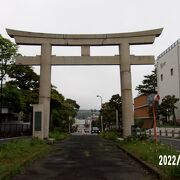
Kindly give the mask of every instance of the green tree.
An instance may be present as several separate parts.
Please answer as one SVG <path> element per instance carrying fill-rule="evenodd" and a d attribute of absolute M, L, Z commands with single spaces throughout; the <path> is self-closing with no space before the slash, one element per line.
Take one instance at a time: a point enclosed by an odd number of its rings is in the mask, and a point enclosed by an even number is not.
<path fill-rule="evenodd" d="M 8 75 L 12 80 L 11 80 L 7 83 L 10 84 L 14 86 L 16 86 L 16 88 L 21 90 L 22 96 L 23 96 L 25 105 L 23 110 L 22 110 L 24 115 L 23 120 L 25 121 L 29 121 L 30 114 L 32 114 L 32 109 L 31 104 L 36 104 L 38 103 L 39 89 L 39 76 L 35 73 L 31 67 L 27 66 L 18 66 L 13 63 L 10 68 L 10 72 L 9 70 Z"/>
<path fill-rule="evenodd" d="M 12 62 L 14 62 L 14 57 L 16 56 L 17 52 L 17 48 L 16 44 L 13 43 L 9 40 L 5 38 L 0 35 L 0 69 L 1 73 L 0 80 L 2 80 L 9 71 L 9 70 L 11 66 Z"/>
<path fill-rule="evenodd" d="M 117 110 L 118 110 L 119 117 L 121 117 L 122 113 L 122 103 L 121 96 L 118 94 L 114 95 L 111 97 L 111 98 L 109 102 L 112 108 L 116 109 Z"/>
<path fill-rule="evenodd" d="M 18 66 L 13 63 L 10 68 L 10 71 L 8 73 L 9 77 L 14 80 L 11 81 L 12 84 L 16 84 L 18 88 L 25 90 L 31 90 L 38 89 L 39 87 L 39 75 L 36 74 L 31 67 L 27 66 L 21 66 L 23 65 L 19 66 L 18 64 Z"/>
<path fill-rule="evenodd" d="M 19 89 L 15 86 L 7 83 L 5 87 L 3 89 L 3 104 L 4 106 L 9 108 L 9 110 L 15 112 L 19 113 L 21 111 L 25 108 L 25 98 L 24 98 L 22 93 L 20 89 Z"/>
<path fill-rule="evenodd" d="M 105 102 L 105 104 L 104 102 L 100 111 L 100 117 L 102 114 L 103 118 L 103 123 L 108 130 L 112 125 L 115 125 L 116 120 L 116 116 L 115 112 L 116 114 L 114 107 L 113 109 L 109 102 Z"/>
<path fill-rule="evenodd" d="M 53 129 L 56 127 L 60 127 L 61 125 L 62 119 L 62 115 L 61 111 L 63 104 L 63 103 L 65 99 L 63 95 L 58 92 L 55 88 L 56 87 L 52 87 L 51 92 L 51 117 L 50 128 Z"/>
<path fill-rule="evenodd" d="M 2 114 L 3 100 L 4 102 L 3 97 L 3 88 L 2 86 L 3 82 L 3 78 L 4 80 L 6 75 L 9 71 L 9 69 L 11 64 L 14 60 L 14 56 L 16 55 L 17 50 L 17 46 L 9 40 L 5 38 L 0 35 L 0 75 L 1 87 L 0 104 L 0 116 L 1 114 L 0 121 L 1 124 L 2 120 Z"/>
<path fill-rule="evenodd" d="M 175 108 L 176 109 L 177 109 L 176 105 L 175 105 L 177 101 L 178 103 L 179 99 L 174 96 L 176 95 L 168 95 L 163 98 L 161 103 L 159 107 L 159 115 L 163 115 L 161 116 L 165 117 L 165 122 L 168 122 L 169 121 L 171 116 L 173 116 L 173 123 L 176 124 Z"/>
<path fill-rule="evenodd" d="M 65 100 L 64 96 L 61 94 L 53 87 L 51 91 L 51 129 L 55 128 L 56 127 L 60 128 L 61 131 L 68 131 L 69 123 L 69 121 L 71 125 L 73 124 L 75 116 L 77 115 L 77 112 L 80 106 L 75 101 L 71 99 L 67 99 Z"/>
<path fill-rule="evenodd" d="M 153 93 L 155 94 L 157 93 L 156 89 L 157 85 L 157 79 L 156 70 L 154 70 L 153 69 L 152 74 L 148 75 L 145 75 L 144 78 L 145 78 L 142 82 L 142 84 L 136 87 L 136 90 L 138 90 L 139 94 L 147 94 L 145 93 L 149 94 Z"/>
<path fill-rule="evenodd" d="M 80 107 L 76 102 L 75 100 L 70 99 L 66 99 L 66 103 L 70 104 L 69 105 L 69 108 L 71 113 L 70 116 L 74 118 L 75 118 Z"/>
<path fill-rule="evenodd" d="M 100 117 L 102 114 L 103 118 L 103 122 L 107 128 L 108 128 L 113 125 L 115 126 L 116 122 L 116 109 L 118 112 L 118 119 L 120 127 L 122 124 L 121 120 L 122 116 L 122 105 L 121 96 L 120 98 L 119 94 L 115 94 L 117 95 L 113 95 L 109 101 L 110 102 L 107 102 L 102 105 L 102 109 L 100 111 Z"/>
<path fill-rule="evenodd" d="M 16 112 L 23 111 L 24 115 L 24 120 L 28 120 L 29 115 L 32 111 L 31 104 L 38 104 L 39 88 L 39 76 L 35 73 L 31 67 L 27 66 L 16 66 L 14 62 L 14 57 L 17 56 L 17 46 L 10 41 L 0 36 L 0 63 L 1 77 L 0 75 L 1 81 L 7 74 L 11 80 L 7 82 L 6 81 L 6 85 L 4 89 L 4 94 L 1 90 L 1 97 L 3 94 L 4 102 Z M 63 95 L 61 94 L 52 86 L 51 89 L 51 123 L 54 126 L 60 127 L 63 129 L 68 129 L 69 119 L 70 115 L 72 124 L 75 116 L 76 116 L 79 109 L 79 105 L 74 100 L 70 99 L 65 99 Z M 2 99 L 1 102 L 2 104 Z"/>

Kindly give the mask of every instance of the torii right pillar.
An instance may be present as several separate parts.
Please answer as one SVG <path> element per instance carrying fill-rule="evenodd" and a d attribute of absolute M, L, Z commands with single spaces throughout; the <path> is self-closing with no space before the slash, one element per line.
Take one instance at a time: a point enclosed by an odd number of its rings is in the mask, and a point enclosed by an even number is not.
<path fill-rule="evenodd" d="M 125 41 L 126 42 L 121 43 L 119 47 L 119 51 L 121 59 L 120 71 L 121 83 L 121 88 L 122 106 L 122 111 L 123 133 L 123 137 L 127 137 L 127 136 L 131 135 L 131 126 L 134 125 L 134 114 L 133 109 L 132 94 L 131 75 L 130 55 L 130 52 L 129 43 Z"/>

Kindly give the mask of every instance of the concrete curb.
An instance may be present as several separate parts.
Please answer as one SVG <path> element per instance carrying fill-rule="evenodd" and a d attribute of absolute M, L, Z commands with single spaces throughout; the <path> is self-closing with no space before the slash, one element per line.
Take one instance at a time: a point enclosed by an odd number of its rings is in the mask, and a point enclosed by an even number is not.
<path fill-rule="evenodd" d="M 131 157 L 138 162 L 144 166 L 142 167 L 145 167 L 148 171 L 152 172 L 159 178 L 165 180 L 169 180 L 168 176 L 166 175 L 161 171 L 157 168 L 144 161 L 138 157 L 134 154 L 130 152 L 124 148 L 118 145 L 116 146 Z"/>
<path fill-rule="evenodd" d="M 4 144 L 5 143 L 12 142 L 10 141 L 15 141 L 21 139 L 28 138 L 26 139 L 31 138 L 33 137 L 31 136 L 20 136 L 18 137 L 4 138 L 0 139 L 0 145 Z"/>

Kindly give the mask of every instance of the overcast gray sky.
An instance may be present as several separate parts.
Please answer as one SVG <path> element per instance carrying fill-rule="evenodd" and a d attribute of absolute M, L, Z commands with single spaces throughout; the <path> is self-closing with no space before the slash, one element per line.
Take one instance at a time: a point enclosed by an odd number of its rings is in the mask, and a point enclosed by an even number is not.
<path fill-rule="evenodd" d="M 142 55 L 153 55 L 157 56 L 180 37 L 180 0 L 92 0 L 8 0 L 0 0 L 0 32 L 4 37 L 9 38 L 6 32 L 5 28 L 46 33 L 73 34 L 87 34 L 116 33 L 138 31 L 159 28 L 164 28 L 161 36 L 155 40 L 155 44 L 151 45 L 131 46 L 131 54 Z M 75 99 L 82 109 L 89 109 L 100 108 L 100 100 L 95 95 L 101 95 L 104 102 L 109 100 L 113 94 L 120 93 L 120 74 L 118 66 L 56 66 L 52 68 L 52 82 L 65 97 Z M 153 66 L 132 66 L 132 78 L 133 96 L 135 97 L 137 93 L 134 88 L 141 83 L 143 79 L 143 76 L 149 74 L 153 68 Z M 94 47 L 90 49 L 92 55 L 113 55 L 118 54 L 118 47 Z M 80 55 L 80 47 L 59 47 L 57 48 L 53 48 L 53 54 L 60 55 Z M 35 55 L 40 53 L 40 48 L 24 47 L 25 46 L 19 48 L 20 53 L 24 55 Z M 39 68 L 36 67 L 34 71 L 39 72 Z"/>

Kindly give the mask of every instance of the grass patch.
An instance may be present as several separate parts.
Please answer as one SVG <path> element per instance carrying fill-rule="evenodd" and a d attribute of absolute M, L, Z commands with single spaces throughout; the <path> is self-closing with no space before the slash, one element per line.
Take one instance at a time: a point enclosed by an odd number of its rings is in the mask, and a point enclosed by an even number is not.
<path fill-rule="evenodd" d="M 33 160 L 37 159 L 37 158 L 42 156 L 49 152 L 50 148 L 46 143 L 41 140 L 37 139 L 22 139 L 11 142 L 9 142 L 0 146 L 0 179 L 3 179 L 3 177 L 6 177 L 5 179 L 9 179 L 7 177 L 10 176 L 12 176 L 19 172 L 23 167 L 25 165 Z"/>
<path fill-rule="evenodd" d="M 116 139 L 120 137 L 120 133 L 116 131 L 105 131 L 107 132 L 103 132 L 99 135 L 102 137 L 106 139 L 113 140 L 118 140 Z"/>
<path fill-rule="evenodd" d="M 178 157 L 180 154 L 179 152 L 172 148 L 166 145 L 161 144 L 159 143 L 155 144 L 154 142 L 148 141 L 144 141 L 146 140 L 140 141 L 139 139 L 135 138 L 131 139 L 128 139 L 121 143 L 121 147 L 122 147 L 130 152 L 134 154 L 141 159 L 160 169 L 163 172 L 169 177 L 174 179 L 175 178 L 180 178 L 180 162 L 179 165 L 172 166 L 174 165 L 164 165 L 160 166 L 159 163 L 159 156 L 162 155 L 167 155 L 165 156 L 172 155 L 170 156 L 175 155 L 178 159 Z M 176 161 L 177 163 L 177 158 Z M 171 162 L 172 164 L 172 161 Z"/>
<path fill-rule="evenodd" d="M 54 139 L 57 140 L 62 140 L 66 138 L 70 135 L 69 133 L 61 132 L 60 131 L 55 129 L 56 130 L 51 131 L 49 135 L 49 137 Z"/>

